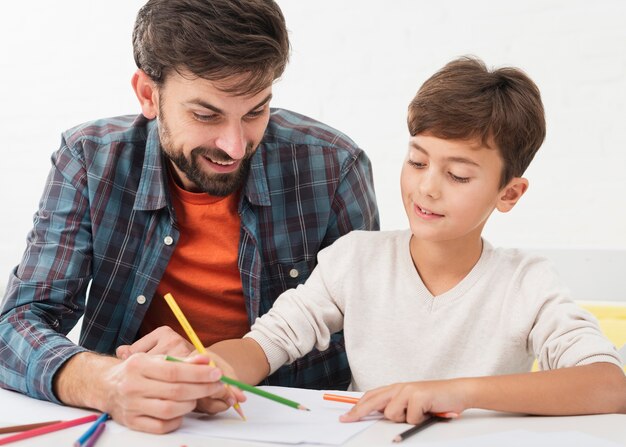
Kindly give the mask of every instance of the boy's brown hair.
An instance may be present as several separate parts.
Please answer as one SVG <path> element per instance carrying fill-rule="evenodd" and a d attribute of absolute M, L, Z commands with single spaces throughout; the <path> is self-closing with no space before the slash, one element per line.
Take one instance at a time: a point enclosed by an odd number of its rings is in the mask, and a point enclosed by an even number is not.
<path fill-rule="evenodd" d="M 543 105 L 538 87 L 526 74 L 517 68 L 507 67 L 490 71 L 479 58 L 463 57 L 447 64 L 424 83 L 409 106 L 408 125 L 411 136 L 427 133 L 442 139 L 480 139 L 483 145 L 499 150 L 504 164 L 500 186 L 505 186 L 512 178 L 522 176 L 545 138 L 546 130 Z"/>
<path fill-rule="evenodd" d="M 267 87 L 284 72 L 289 56 L 289 41 L 283 14 L 274 0 L 149 0 L 138 12 L 133 32 L 133 51 L 136 64 L 158 85 L 162 85 L 170 72 L 188 72 L 192 75 L 212 81 L 227 81 L 234 76 L 244 76 L 243 81 L 235 85 L 224 85 L 223 91 L 236 94 L 255 94 Z"/>

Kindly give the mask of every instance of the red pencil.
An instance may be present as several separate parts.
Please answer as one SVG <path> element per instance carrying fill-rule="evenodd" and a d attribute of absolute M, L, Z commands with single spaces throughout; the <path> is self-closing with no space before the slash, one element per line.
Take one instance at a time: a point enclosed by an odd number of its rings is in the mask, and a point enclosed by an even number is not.
<path fill-rule="evenodd" d="M 13 435 L 2 438 L 0 438 L 0 445 L 4 445 L 13 442 L 37 436 L 75 426 L 94 421 L 98 418 L 98 415 L 92 415 L 84 417 L 61 422 L 43 427 L 26 431 Z"/>

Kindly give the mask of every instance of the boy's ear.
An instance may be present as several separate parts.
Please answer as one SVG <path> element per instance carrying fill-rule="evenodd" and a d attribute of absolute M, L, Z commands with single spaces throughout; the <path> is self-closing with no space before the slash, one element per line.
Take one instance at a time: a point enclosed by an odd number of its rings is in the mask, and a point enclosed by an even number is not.
<path fill-rule="evenodd" d="M 134 74 L 131 80 L 132 87 L 139 101 L 143 115 L 148 119 L 153 119 L 157 117 L 158 113 L 158 97 L 156 84 L 154 82 L 144 71 L 139 69 Z"/>
<path fill-rule="evenodd" d="M 527 179 L 519 177 L 514 178 L 500 191 L 496 208 L 501 212 L 507 212 L 511 210 L 526 191 L 528 189 L 529 183 Z"/>

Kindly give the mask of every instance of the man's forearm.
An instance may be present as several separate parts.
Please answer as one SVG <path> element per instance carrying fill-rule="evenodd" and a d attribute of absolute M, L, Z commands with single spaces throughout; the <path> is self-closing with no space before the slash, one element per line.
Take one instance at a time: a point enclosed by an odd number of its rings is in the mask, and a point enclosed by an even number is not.
<path fill-rule="evenodd" d="M 82 352 L 69 359 L 57 372 L 53 380 L 54 392 L 58 399 L 67 405 L 95 409 L 106 412 L 106 407 L 108 391 L 104 383 L 104 374 L 121 361 L 113 357 L 105 356 L 89 352 Z"/>

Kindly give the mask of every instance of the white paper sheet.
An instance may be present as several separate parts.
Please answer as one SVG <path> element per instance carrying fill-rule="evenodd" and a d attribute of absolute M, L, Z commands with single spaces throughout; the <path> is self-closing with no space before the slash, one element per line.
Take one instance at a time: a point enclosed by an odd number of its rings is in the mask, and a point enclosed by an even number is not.
<path fill-rule="evenodd" d="M 596 437 L 582 432 L 572 431 L 548 432 L 537 432 L 525 430 L 511 430 L 503 432 L 478 436 L 461 438 L 453 441 L 427 442 L 416 442 L 410 437 L 410 445 L 422 447 L 527 447 L 556 447 L 560 446 L 575 447 L 622 447 L 622 445 L 609 440 Z"/>
<path fill-rule="evenodd" d="M 0 389 L 0 401 L 4 410 L 0 422 L 2 426 L 27 424 L 55 420 L 68 420 L 83 417 L 92 414 L 97 414 L 93 411 L 90 411 L 59 405 L 49 402 L 30 398 L 16 392 Z"/>
<path fill-rule="evenodd" d="M 233 410 L 210 417 L 194 414 L 185 419 L 180 431 L 185 433 L 213 437 L 290 444 L 306 443 L 340 445 L 377 421 L 382 416 L 370 416 L 367 421 L 352 423 L 339 422 L 339 416 L 352 408 L 350 404 L 326 401 L 322 398 L 324 391 L 308 390 L 278 387 L 260 387 L 265 390 L 300 403 L 312 411 L 301 411 L 246 392 L 248 400 L 241 405 L 248 421 L 243 422 Z M 340 393 L 359 397 L 360 393 Z"/>

